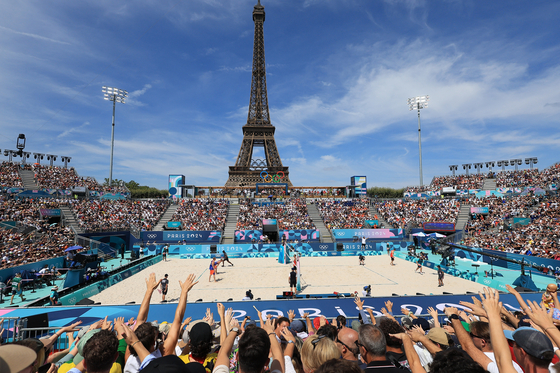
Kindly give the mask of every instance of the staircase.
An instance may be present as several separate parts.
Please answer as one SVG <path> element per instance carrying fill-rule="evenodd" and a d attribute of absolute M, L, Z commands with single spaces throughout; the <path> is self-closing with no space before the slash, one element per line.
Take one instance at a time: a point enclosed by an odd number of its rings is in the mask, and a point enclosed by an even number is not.
<path fill-rule="evenodd" d="M 25 190 L 38 190 L 39 186 L 35 183 L 34 176 L 34 172 L 30 170 L 21 170 L 20 168 L 19 173 Z"/>
<path fill-rule="evenodd" d="M 497 186 L 496 185 L 496 179 L 494 178 L 485 178 L 484 181 L 483 187 L 482 189 L 486 191 L 487 190 L 495 190 Z"/>
<path fill-rule="evenodd" d="M 370 205 L 369 212 L 372 219 L 374 219 L 373 217 L 377 215 L 378 219 L 378 228 L 380 228 L 382 227 L 387 229 L 392 228 L 392 225 L 388 223 L 378 211 L 376 208 L 376 207 Z"/>
<path fill-rule="evenodd" d="M 317 207 L 315 204 L 309 204 L 308 202 L 307 207 L 309 215 L 317 229 L 319 230 L 320 234 L 320 242 L 327 243 L 332 243 L 334 242 L 331 234 L 327 228 L 324 223 Z"/>
<path fill-rule="evenodd" d="M 76 234 L 81 234 L 86 232 L 80 227 L 80 226 L 72 210 L 69 206 L 60 206 L 61 211 L 64 218 L 65 225 L 68 226 L 72 227 Z"/>
<path fill-rule="evenodd" d="M 469 221 L 470 217 L 470 207 L 472 206 L 465 204 L 467 203 L 462 203 L 460 209 L 458 216 L 455 228 L 457 230 L 464 230 L 466 223 Z"/>
<path fill-rule="evenodd" d="M 239 206 L 238 202 L 234 204 L 232 203 L 231 199 L 230 202 L 226 219 L 226 223 L 223 234 L 222 243 L 225 244 L 234 244 L 235 238 L 235 232 L 237 225 L 237 219 L 239 212 Z"/>
<path fill-rule="evenodd" d="M 179 205 L 177 204 L 171 204 L 164 213 L 154 228 L 153 231 L 160 231 L 164 230 L 164 228 L 167 222 L 171 220 L 172 217 L 179 207 Z"/>

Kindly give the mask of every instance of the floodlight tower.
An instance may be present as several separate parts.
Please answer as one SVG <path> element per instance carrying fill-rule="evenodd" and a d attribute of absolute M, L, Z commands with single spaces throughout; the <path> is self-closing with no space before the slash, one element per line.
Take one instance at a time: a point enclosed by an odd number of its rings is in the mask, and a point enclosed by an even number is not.
<path fill-rule="evenodd" d="M 521 165 L 523 163 L 522 160 L 523 159 L 513 159 L 511 160 L 510 161 L 510 165 L 514 165 L 515 167 L 515 171 L 519 170 L 518 169 L 518 165 Z"/>
<path fill-rule="evenodd" d="M 489 171 L 492 172 L 492 167 L 496 166 L 494 161 L 487 161 L 489 162 L 485 162 L 486 169 L 487 168 L 489 168 Z"/>
<path fill-rule="evenodd" d="M 509 165 L 509 161 L 507 160 L 499 160 L 501 161 L 497 161 L 497 165 L 498 167 L 502 167 L 502 172 L 505 172 L 505 167 Z"/>
<path fill-rule="evenodd" d="M 421 128 L 420 113 L 420 109 L 427 108 L 429 99 L 428 95 L 421 96 L 413 97 L 408 99 L 409 110 L 411 111 L 417 108 L 418 112 L 418 131 L 419 153 L 419 166 L 420 182 L 420 186 L 423 186 L 422 158 L 421 139 Z"/>
<path fill-rule="evenodd" d="M 466 170 L 466 174 L 468 177 L 469 173 L 469 169 L 471 169 L 471 164 L 467 164 L 469 163 L 465 164 L 462 165 L 464 170 Z"/>
<path fill-rule="evenodd" d="M 47 155 L 47 160 L 51 161 L 50 162 L 50 166 L 53 167 L 53 162 L 56 161 L 57 157 L 58 157 L 57 155 L 47 154 L 46 157 Z"/>
<path fill-rule="evenodd" d="M 538 161 L 537 157 L 534 157 L 530 158 L 526 158 L 525 161 L 526 164 L 530 165 L 530 169 L 533 169 L 533 165 L 538 163 L 536 162 Z"/>
<path fill-rule="evenodd" d="M 458 168 L 458 165 L 450 165 L 449 167 L 453 174 L 453 176 L 455 176 L 455 172 Z"/>
<path fill-rule="evenodd" d="M 115 117 L 115 106 L 116 102 L 122 103 L 124 104 L 128 95 L 127 91 L 116 88 L 109 87 L 103 86 L 102 91 L 104 94 L 104 99 L 113 102 L 112 129 L 111 142 L 110 170 L 109 181 L 109 186 L 112 186 L 113 156 L 114 146 L 114 139 Z"/>
<path fill-rule="evenodd" d="M 480 174 L 480 171 L 483 166 L 483 163 L 479 163 L 481 162 L 477 163 L 474 163 L 473 165 L 476 170 L 477 168 L 477 174 Z"/>

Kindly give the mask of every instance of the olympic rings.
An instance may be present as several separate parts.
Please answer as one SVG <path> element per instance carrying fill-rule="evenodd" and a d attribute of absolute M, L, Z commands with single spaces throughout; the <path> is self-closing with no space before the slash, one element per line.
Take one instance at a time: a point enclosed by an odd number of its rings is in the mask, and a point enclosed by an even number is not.
<path fill-rule="evenodd" d="M 281 181 L 285 176 L 284 172 L 282 171 L 280 171 L 273 176 L 269 174 L 268 173 L 266 170 L 262 170 L 264 171 L 261 171 L 260 176 L 263 180 L 264 181 L 269 183 L 272 182 L 276 183 L 277 182 Z M 266 176 L 263 176 L 263 173 L 266 173 Z M 281 177 L 280 175 L 281 173 Z"/>

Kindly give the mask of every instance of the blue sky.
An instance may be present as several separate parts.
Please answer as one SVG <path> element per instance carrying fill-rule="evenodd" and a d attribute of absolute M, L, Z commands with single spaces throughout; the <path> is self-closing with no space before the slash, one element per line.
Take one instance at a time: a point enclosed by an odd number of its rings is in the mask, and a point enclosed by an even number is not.
<path fill-rule="evenodd" d="M 424 184 L 434 176 L 451 174 L 448 165 L 537 156 L 540 169 L 559 161 L 560 140 L 560 2 L 552 1 L 277 0 L 263 0 L 267 17 L 264 25 L 269 106 L 279 152 L 295 186 L 345 186 L 353 175 L 367 175 L 369 186 L 401 187 L 419 184 L 417 114 L 406 107 L 408 97 L 430 94 L 429 107 L 421 111 Z M 239 152 L 249 101 L 254 26 L 251 13 L 256 0 L 23 1 L 0 4 L 0 149 L 14 149 L 18 133 L 26 133 L 28 151 L 69 156 L 80 175 L 95 177 L 100 181 L 109 176 L 112 103 L 102 99 L 102 85 L 128 90 L 128 103 L 117 104 L 113 177 L 164 189 L 169 174 L 184 174 L 188 184 L 223 186 Z"/>

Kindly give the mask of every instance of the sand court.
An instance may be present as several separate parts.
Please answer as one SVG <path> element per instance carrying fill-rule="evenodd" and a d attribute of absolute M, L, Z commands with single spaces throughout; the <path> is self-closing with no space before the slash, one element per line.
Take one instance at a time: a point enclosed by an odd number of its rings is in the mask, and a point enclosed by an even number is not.
<path fill-rule="evenodd" d="M 176 302 L 180 294 L 179 280 L 184 281 L 189 273 L 194 273 L 199 282 L 189 293 L 189 302 L 201 299 L 206 302 L 217 301 L 224 302 L 230 299 L 238 301 L 244 297 L 247 290 L 251 289 L 256 299 L 273 300 L 284 291 L 290 291 L 288 280 L 291 265 L 279 265 L 276 258 L 231 258 L 232 266 L 219 267 L 215 282 L 209 282 L 209 271 L 210 259 L 180 259 L 172 257 L 166 262 L 160 262 L 90 298 L 104 305 L 132 302 L 141 303 L 146 288 L 145 279 L 154 271 L 158 280 L 168 273 L 170 282 L 167 298 L 168 302 Z M 437 272 L 424 267 L 424 275 L 414 272 L 416 264 L 395 257 L 396 266 L 391 266 L 388 255 L 366 257 L 365 266 L 360 266 L 357 256 L 341 257 L 301 257 L 302 289 L 301 294 L 316 294 L 361 292 L 365 285 L 372 285 L 372 296 L 413 295 L 417 293 L 428 294 L 441 294 L 446 293 L 463 294 L 468 291 L 477 292 L 483 290 L 483 285 L 448 275 L 444 279 L 445 286 L 438 287 Z M 161 294 L 156 290 L 152 298 L 152 303 L 161 302 Z"/>

